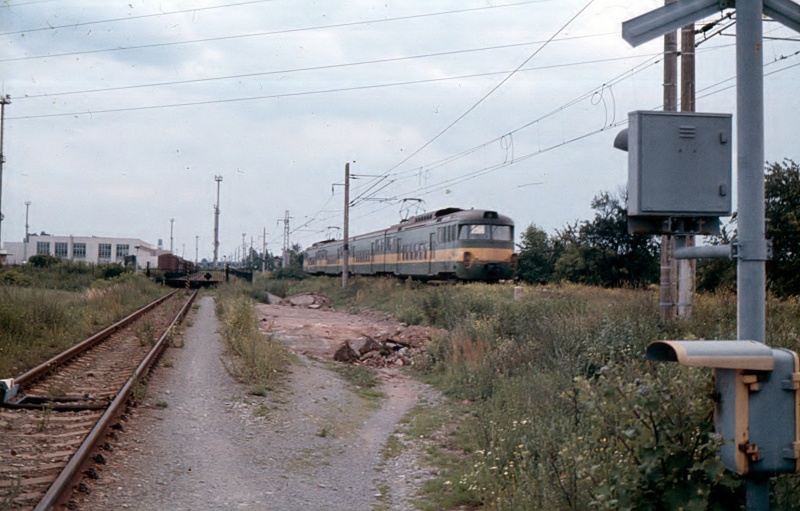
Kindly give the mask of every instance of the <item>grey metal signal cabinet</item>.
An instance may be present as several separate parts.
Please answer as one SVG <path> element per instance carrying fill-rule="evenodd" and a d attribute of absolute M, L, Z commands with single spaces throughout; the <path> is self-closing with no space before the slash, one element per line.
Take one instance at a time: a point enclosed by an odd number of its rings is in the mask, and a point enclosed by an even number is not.
<path fill-rule="evenodd" d="M 634 217 L 715 217 L 731 215 L 731 171 L 732 167 L 731 114 L 687 113 L 652 111 L 636 111 L 629 114 L 628 142 L 629 170 L 629 190 L 628 215 Z"/>

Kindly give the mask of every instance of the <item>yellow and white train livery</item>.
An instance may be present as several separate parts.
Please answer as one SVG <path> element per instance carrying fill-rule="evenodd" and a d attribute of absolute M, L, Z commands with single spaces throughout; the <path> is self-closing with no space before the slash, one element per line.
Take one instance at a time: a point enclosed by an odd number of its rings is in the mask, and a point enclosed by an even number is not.
<path fill-rule="evenodd" d="M 488 210 L 464 210 L 457 208 L 448 208 L 419 215 L 386 229 L 350 238 L 349 249 L 349 274 L 390 275 L 423 279 L 441 279 L 471 281 L 494 281 L 513 278 L 518 258 L 514 251 L 514 224 L 510 218 Z M 328 240 L 313 244 L 304 254 L 304 271 L 310 274 L 340 275 L 342 271 L 344 240 Z"/>

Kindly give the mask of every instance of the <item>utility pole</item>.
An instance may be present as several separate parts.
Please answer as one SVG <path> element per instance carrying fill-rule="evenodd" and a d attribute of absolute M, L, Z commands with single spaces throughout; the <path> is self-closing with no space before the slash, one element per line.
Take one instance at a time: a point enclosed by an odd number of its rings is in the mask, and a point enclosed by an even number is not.
<path fill-rule="evenodd" d="M 246 242 L 246 233 L 242 233 L 243 240 L 242 249 L 242 263 L 243 267 L 246 267 L 246 263 L 247 259 L 246 252 L 247 247 Z"/>
<path fill-rule="evenodd" d="M 170 253 L 174 254 L 173 247 L 173 232 L 174 218 L 171 218 L 170 221 L 171 225 L 170 230 Z"/>
<path fill-rule="evenodd" d="M 262 273 L 266 272 L 266 266 L 267 268 L 266 261 L 267 257 L 266 246 L 266 229 L 264 226 L 263 230 L 262 247 Z"/>
<path fill-rule="evenodd" d="M 5 158 L 3 150 L 4 126 L 4 120 L 5 106 L 11 103 L 9 94 L 4 96 L 0 96 L 0 252 L 2 252 L 2 238 L 1 233 L 2 223 L 4 216 L 2 213 L 2 188 L 3 166 L 5 162 Z"/>
<path fill-rule="evenodd" d="M 286 210 L 284 219 L 276 221 L 277 223 L 284 222 L 283 252 L 282 257 L 282 264 L 284 268 L 288 267 L 290 262 L 289 259 L 289 249 L 290 221 L 289 210 Z"/>
<path fill-rule="evenodd" d="M 23 260 L 27 262 L 27 245 L 29 241 L 29 226 L 28 222 L 29 218 L 29 209 L 32 201 L 25 201 L 26 210 L 25 223 L 25 227 L 24 246 L 23 244 L 24 249 L 24 253 Z"/>
<path fill-rule="evenodd" d="M 348 283 L 349 263 L 349 190 L 350 172 L 349 161 L 345 166 L 344 197 L 344 202 L 343 249 L 342 282 L 342 287 L 346 288 Z"/>
<path fill-rule="evenodd" d="M 695 25 L 692 23 L 681 28 L 681 112 L 695 112 Z M 690 319 L 692 315 L 696 281 L 696 259 L 682 259 L 677 262 L 677 316 L 684 319 Z M 677 237 L 676 244 L 682 247 L 693 247 L 697 244 L 693 235 L 685 235 Z"/>
<path fill-rule="evenodd" d="M 195 238 L 196 238 L 195 255 L 195 263 L 197 264 L 199 263 L 199 259 L 198 255 L 199 251 L 199 235 L 196 235 Z"/>
<path fill-rule="evenodd" d="M 674 257 L 675 239 L 670 235 L 661 235 L 660 269 L 660 318 L 664 322 L 675 318 L 675 305 L 677 294 L 677 265 Z M 672 31 L 664 34 L 664 82 L 663 87 L 664 111 L 677 111 L 677 33 Z M 673 3 L 677 0 L 665 0 L 665 5 Z"/>
<path fill-rule="evenodd" d="M 214 240 L 213 263 L 213 267 L 217 269 L 218 263 L 219 235 L 219 227 L 220 205 L 220 184 L 222 180 L 222 176 L 215 175 L 214 178 L 217 184 L 217 191 L 215 208 L 214 231 Z"/>

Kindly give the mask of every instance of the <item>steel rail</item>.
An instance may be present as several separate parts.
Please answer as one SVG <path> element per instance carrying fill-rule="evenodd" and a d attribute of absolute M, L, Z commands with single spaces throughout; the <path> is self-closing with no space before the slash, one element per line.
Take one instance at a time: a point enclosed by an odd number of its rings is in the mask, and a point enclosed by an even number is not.
<path fill-rule="evenodd" d="M 78 354 L 89 349 L 107 338 L 111 335 L 129 324 L 148 311 L 158 306 L 176 293 L 177 290 L 171 292 L 138 310 L 116 323 L 98 332 L 80 343 L 57 355 L 40 365 L 29 370 L 18 377 L 14 378 L 14 383 L 21 387 L 30 383 L 40 378 L 74 357 Z"/>
<path fill-rule="evenodd" d="M 115 418 L 121 414 L 134 387 L 152 368 L 165 348 L 172 330 L 187 314 L 197 294 L 196 289 L 186 302 L 165 331 L 119 392 L 115 398 L 89 433 L 84 441 L 34 509 L 34 511 L 52 511 L 67 498 L 67 493 L 82 477 L 81 469 L 105 436 L 105 432 Z"/>

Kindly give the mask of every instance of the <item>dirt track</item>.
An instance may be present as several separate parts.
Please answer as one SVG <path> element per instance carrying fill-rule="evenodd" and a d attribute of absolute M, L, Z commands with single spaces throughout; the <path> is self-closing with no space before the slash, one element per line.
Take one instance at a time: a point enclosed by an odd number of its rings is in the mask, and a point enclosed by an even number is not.
<path fill-rule="evenodd" d="M 250 395 L 248 387 L 233 382 L 225 371 L 212 299 L 206 296 L 185 334 L 185 348 L 169 350 L 165 358 L 172 367 L 160 367 L 150 385 L 146 405 L 136 409 L 107 456 L 108 464 L 96 466 L 100 477 L 88 485 L 92 494 L 79 496 L 79 509 L 246 509 L 288 511 L 299 510 L 413 510 L 414 493 L 431 473 L 420 461 L 412 445 L 397 457 L 387 458 L 381 454 L 387 439 L 396 429 L 399 420 L 416 405 L 432 406 L 440 400 L 436 393 L 393 368 L 378 369 L 385 397 L 376 401 L 361 397 L 332 369 L 331 354 L 343 340 L 396 333 L 400 325 L 378 314 L 354 315 L 328 310 L 272 305 L 258 305 L 262 328 L 267 328 L 299 357 L 286 384 L 263 397 Z"/>

